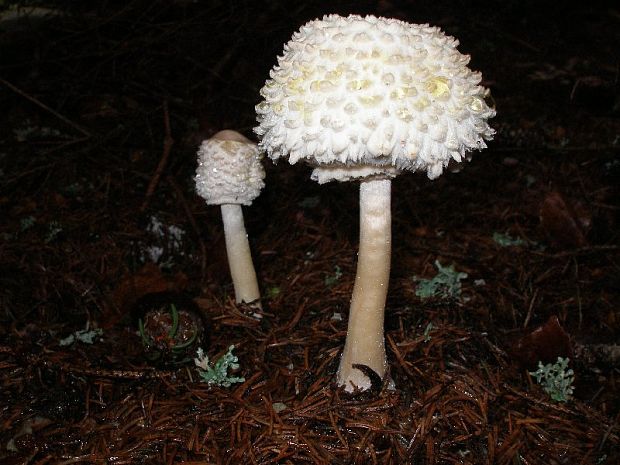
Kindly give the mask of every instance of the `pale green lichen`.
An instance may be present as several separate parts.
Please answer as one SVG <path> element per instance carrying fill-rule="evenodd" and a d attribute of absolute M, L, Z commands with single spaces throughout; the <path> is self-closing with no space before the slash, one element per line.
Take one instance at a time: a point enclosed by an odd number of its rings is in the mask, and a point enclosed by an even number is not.
<path fill-rule="evenodd" d="M 524 239 L 518 238 L 512 238 L 509 234 L 505 233 L 493 232 L 493 240 L 499 245 L 503 247 L 518 246 L 526 246 L 530 243 Z"/>
<path fill-rule="evenodd" d="M 542 387 L 545 392 L 556 402 L 566 402 L 572 395 L 574 388 L 572 385 L 574 381 L 574 373 L 572 369 L 568 369 L 569 359 L 567 358 L 558 357 L 555 363 L 544 364 L 539 361 L 537 370 L 530 373 Z"/>
<path fill-rule="evenodd" d="M 203 381 L 210 385 L 214 385 L 222 387 L 229 387 L 235 383 L 244 382 L 246 378 L 228 375 L 228 369 L 235 370 L 239 369 L 238 358 L 232 352 L 236 346 L 232 345 L 228 347 L 228 352 L 218 359 L 212 366 L 209 361 L 209 357 L 204 352 L 202 348 L 198 348 L 197 353 L 197 358 L 194 359 L 195 364 L 198 368 L 198 372 Z"/>
<path fill-rule="evenodd" d="M 68 336 L 60 340 L 59 343 L 60 346 L 69 346 L 78 341 L 87 344 L 93 344 L 96 338 L 103 336 L 103 330 L 99 328 L 93 329 L 89 329 L 88 327 L 85 329 L 76 331 Z"/>
<path fill-rule="evenodd" d="M 461 280 L 467 278 L 467 273 L 454 271 L 454 265 L 447 266 L 443 267 L 437 259 L 435 265 L 438 271 L 436 276 L 431 279 L 426 279 L 418 278 L 414 276 L 413 279 L 418 282 L 416 289 L 416 296 L 424 299 L 432 297 L 449 298 L 459 298 L 461 291 Z"/>
<path fill-rule="evenodd" d="M 341 269 L 337 264 L 334 269 L 334 274 L 325 276 L 324 282 L 326 287 L 330 287 L 336 284 L 338 280 L 342 277 L 343 274 Z"/>

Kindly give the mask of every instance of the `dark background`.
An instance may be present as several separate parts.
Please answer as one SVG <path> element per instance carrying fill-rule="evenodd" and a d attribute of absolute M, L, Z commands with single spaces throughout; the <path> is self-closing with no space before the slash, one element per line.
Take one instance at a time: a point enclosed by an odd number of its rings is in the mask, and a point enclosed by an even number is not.
<path fill-rule="evenodd" d="M 48 10 L 47 18 L 31 14 L 12 21 L 0 18 L 0 349 L 2 445 L 16 439 L 17 451 L 0 451 L 6 463 L 105 463 L 178 463 L 202 460 L 208 463 L 450 463 L 618 463 L 620 299 L 618 236 L 620 160 L 620 9 L 606 2 L 470 1 L 248 2 L 250 1 L 24 2 Z M 233 303 L 218 209 L 207 206 L 194 192 L 193 177 L 198 144 L 219 130 L 231 127 L 252 138 L 259 91 L 290 36 L 305 22 L 328 13 L 367 13 L 436 25 L 460 40 L 459 50 L 472 56 L 470 68 L 481 71 L 497 110 L 495 140 L 460 170 L 430 182 L 423 174 L 403 174 L 393 182 L 393 260 L 386 318 L 389 356 L 398 391 L 359 401 L 342 400 L 331 384 L 344 337 L 357 248 L 357 186 L 354 182 L 319 185 L 309 180 L 310 168 L 266 161 L 267 187 L 244 213 L 267 314 L 259 324 Z M 135 331 L 142 298 L 162 292 L 193 303 L 208 321 L 206 351 L 214 358 L 234 342 L 246 383 L 234 391 L 203 386 L 183 369 L 149 365 Z M 551 362 L 567 355 L 576 374 L 574 399 L 568 404 L 553 404 L 527 373 L 541 360 Z M 435 276 L 435 260 L 469 274 L 459 300 L 417 298 L 415 277 Z M 58 340 L 86 326 L 103 328 L 105 337 L 98 344 L 60 347 Z M 521 246 L 503 247 L 492 239 L 495 232 L 524 240 Z M 276 418 L 269 406 L 280 399 L 290 408 Z M 431 342 L 422 335 L 431 322 Z M 154 232 L 153 217 L 164 226 Z M 173 226 L 184 231 L 177 242 Z M 141 413 L 146 401 L 153 413 Z M 121 436 L 108 425 L 120 425 Z"/>

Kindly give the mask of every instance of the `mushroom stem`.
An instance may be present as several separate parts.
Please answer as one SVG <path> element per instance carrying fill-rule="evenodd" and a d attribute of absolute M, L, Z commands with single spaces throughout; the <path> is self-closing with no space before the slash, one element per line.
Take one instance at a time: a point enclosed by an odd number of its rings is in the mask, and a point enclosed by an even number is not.
<path fill-rule="evenodd" d="M 236 300 L 237 303 L 245 302 L 250 303 L 256 308 L 261 309 L 260 296 L 256 275 L 251 255 L 247 233 L 245 228 L 241 204 L 223 204 L 221 207 L 222 218 L 224 227 L 226 248 L 230 270 L 233 282 Z"/>
<path fill-rule="evenodd" d="M 351 392 L 356 389 L 365 390 L 371 388 L 371 380 L 360 370 L 352 366 L 356 364 L 366 365 L 383 378 L 387 370 L 387 363 L 384 338 L 384 312 L 389 280 L 391 248 L 391 179 L 372 179 L 360 181 L 360 239 L 356 277 L 351 301 L 347 334 L 338 372 L 338 384 L 345 387 L 346 391 Z"/>

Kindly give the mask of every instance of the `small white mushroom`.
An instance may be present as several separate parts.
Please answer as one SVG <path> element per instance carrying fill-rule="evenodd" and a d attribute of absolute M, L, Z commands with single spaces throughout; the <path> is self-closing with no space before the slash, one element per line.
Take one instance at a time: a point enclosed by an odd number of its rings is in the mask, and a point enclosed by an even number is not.
<path fill-rule="evenodd" d="M 210 205 L 220 205 L 224 229 L 227 255 L 237 303 L 245 302 L 261 309 L 260 294 L 243 218 L 242 205 L 250 205 L 264 186 L 265 173 L 261 163 L 257 145 L 239 133 L 231 130 L 225 130 L 217 133 L 208 140 L 203 141 L 198 152 L 198 166 L 195 178 L 197 192 Z"/>
<path fill-rule="evenodd" d="M 391 239 L 390 180 L 404 170 L 425 171 L 430 179 L 438 177 L 451 160 L 462 161 L 471 149 L 483 149 L 495 133 L 486 122 L 496 113 L 483 100 L 488 91 L 480 85 L 481 76 L 467 67 L 469 57 L 457 51 L 458 42 L 435 27 L 405 23 L 399 20 L 374 17 L 329 15 L 305 24 L 289 41 L 261 91 L 263 99 L 256 107 L 258 126 L 255 131 L 261 139 L 258 145 L 274 160 L 285 156 L 292 165 L 301 159 L 315 167 L 311 177 L 318 182 L 360 180 L 360 242 L 356 277 L 351 302 L 347 336 L 338 373 L 338 383 L 348 391 L 369 389 L 371 380 L 357 366 L 365 365 L 384 378 L 387 370 L 383 324 L 390 269 Z"/>

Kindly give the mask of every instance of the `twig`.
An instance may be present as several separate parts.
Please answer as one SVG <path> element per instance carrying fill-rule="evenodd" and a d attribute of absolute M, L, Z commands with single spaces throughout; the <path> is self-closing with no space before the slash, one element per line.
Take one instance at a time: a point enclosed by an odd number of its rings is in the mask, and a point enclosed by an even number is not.
<path fill-rule="evenodd" d="M 543 153 L 547 154 L 568 153 L 595 153 L 608 152 L 618 149 L 614 144 L 604 144 L 606 145 L 590 146 L 565 146 L 543 145 L 527 147 L 507 146 L 496 146 L 493 150 L 499 153 Z"/>
<path fill-rule="evenodd" d="M 570 250 L 565 251 L 552 254 L 547 253 L 540 251 L 534 250 L 530 251 L 535 255 L 543 256 L 549 258 L 559 258 L 569 256 L 575 256 L 579 255 L 592 254 L 600 252 L 605 252 L 616 251 L 620 250 L 620 246 L 612 245 L 597 245 L 593 246 L 589 246 L 577 248 Z"/>
<path fill-rule="evenodd" d="M 523 324 L 523 329 L 527 328 L 528 325 L 531 318 L 535 302 L 538 294 L 539 288 L 536 288 L 533 295 L 530 300 L 526 317 Z"/>
<path fill-rule="evenodd" d="M 91 136 L 90 132 L 89 132 L 80 126 L 59 113 L 40 101 L 34 97 L 26 93 L 12 84 L 5 80 L 0 77 L 0 83 L 4 85 L 19 95 L 45 110 L 53 115 L 68 125 L 72 127 L 81 133 L 87 137 L 85 138 L 90 138 Z"/>
<path fill-rule="evenodd" d="M 163 152 L 156 170 L 149 183 L 145 196 L 145 198 L 140 210 L 142 213 L 146 209 L 153 195 L 165 168 L 171 152 L 171 149 L 174 143 L 171 133 L 169 113 L 168 108 L 168 102 L 164 100 L 163 105 L 165 132 Z"/>
<path fill-rule="evenodd" d="M 75 375 L 115 379 L 130 379 L 135 380 L 150 379 L 170 377 L 175 373 L 171 370 L 166 371 L 153 369 L 130 369 L 126 370 L 122 369 L 112 369 L 80 366 L 61 360 L 52 360 L 49 355 L 54 355 L 51 351 L 43 355 L 30 353 L 22 355 L 13 347 L 7 346 L 0 346 L 0 353 L 10 355 L 18 361 L 10 366 L 39 366 L 54 370 L 54 369 Z"/>
<path fill-rule="evenodd" d="M 153 369 L 146 370 L 132 369 L 112 369 L 80 366 L 70 363 L 62 361 L 54 361 L 45 359 L 41 356 L 32 354 L 27 356 L 27 359 L 30 364 L 42 366 L 52 370 L 56 369 L 62 372 L 78 376 L 89 377 L 115 379 L 142 380 L 145 379 L 161 379 L 173 376 L 174 371 L 165 371 Z"/>

